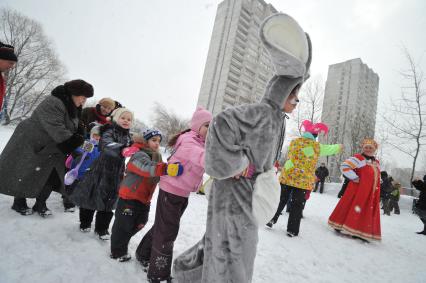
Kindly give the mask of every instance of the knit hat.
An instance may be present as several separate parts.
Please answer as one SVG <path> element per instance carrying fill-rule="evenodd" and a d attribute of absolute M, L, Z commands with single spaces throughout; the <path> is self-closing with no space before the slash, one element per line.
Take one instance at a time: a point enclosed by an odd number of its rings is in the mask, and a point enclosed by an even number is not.
<path fill-rule="evenodd" d="M 93 127 L 90 131 L 90 136 L 95 135 L 93 134 L 100 135 L 101 131 L 101 125 L 97 125 Z"/>
<path fill-rule="evenodd" d="M 110 98 L 101 98 L 103 99 L 99 100 L 98 104 L 105 107 L 113 109 L 115 109 L 115 106 L 116 104 L 114 100 Z"/>
<path fill-rule="evenodd" d="M 66 90 L 66 91 L 69 95 L 78 96 L 84 96 L 88 98 L 93 96 L 94 92 L 93 86 L 85 81 L 80 79 L 75 79 L 77 80 L 72 80 L 65 83 L 64 86 Z"/>
<path fill-rule="evenodd" d="M 147 129 L 143 132 L 143 136 L 145 140 L 146 141 L 147 141 L 151 138 L 155 136 L 160 136 L 160 142 L 162 139 L 162 134 L 159 130 L 155 129 Z"/>
<path fill-rule="evenodd" d="M 125 113 L 126 112 L 130 113 L 132 118 L 132 122 L 134 119 L 134 115 L 132 111 L 126 108 L 122 107 L 123 108 L 119 108 L 115 109 L 107 119 L 111 120 L 112 121 L 117 121 L 119 117 Z"/>
<path fill-rule="evenodd" d="M 200 106 L 198 106 L 192 117 L 191 121 L 190 122 L 190 129 L 198 133 L 202 125 L 206 123 L 211 121 L 213 117 L 211 113 L 207 110 L 204 108 Z"/>
<path fill-rule="evenodd" d="M 11 45 L 5 44 L 1 42 L 0 43 L 0 59 L 17 62 L 19 60 L 14 52 L 14 47 Z"/>

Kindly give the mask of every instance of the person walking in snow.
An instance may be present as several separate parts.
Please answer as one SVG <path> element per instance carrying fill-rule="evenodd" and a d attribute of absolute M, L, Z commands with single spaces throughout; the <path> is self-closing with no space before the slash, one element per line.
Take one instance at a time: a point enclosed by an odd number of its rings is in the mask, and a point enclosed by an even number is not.
<path fill-rule="evenodd" d="M 46 207 L 46 202 L 53 189 L 64 194 L 65 157 L 84 143 L 84 131 L 79 122 L 82 107 L 85 103 L 87 98 L 93 96 L 93 86 L 82 80 L 72 80 L 53 89 L 51 95 L 46 97 L 36 108 L 29 118 L 19 123 L 9 141 L 0 156 L 0 193 L 11 195 L 15 197 L 12 209 L 23 215 L 28 215 L 36 212 L 43 217 L 51 215 L 51 211 Z M 27 206 L 26 198 L 37 198 L 32 210 Z"/>
<path fill-rule="evenodd" d="M 6 93 L 6 79 L 4 73 L 5 73 L 14 67 L 18 60 L 18 59 L 14 51 L 14 47 L 10 45 L 0 42 L 0 114 L 1 114 L 2 113 L 3 103 Z M 0 115 L 0 119 L 2 116 Z"/>
<path fill-rule="evenodd" d="M 315 140 L 320 132 L 328 134 L 328 126 L 322 123 L 313 123 L 308 120 L 304 120 L 300 126 L 304 128 L 304 132 L 301 137 L 290 142 L 288 153 L 288 158 L 283 167 L 280 179 L 281 186 L 285 193 L 281 195 L 280 202 L 275 215 L 266 225 L 271 228 L 276 223 L 291 194 L 290 207 L 290 212 L 287 227 L 287 235 L 290 237 L 298 236 L 304 203 L 306 203 L 305 194 L 311 191 L 315 182 L 315 167 L 318 161 L 319 157 L 338 154 L 342 149 L 342 145 L 338 144 L 328 145 L 321 144 Z"/>
<path fill-rule="evenodd" d="M 341 171 L 350 181 L 345 193 L 340 200 L 328 220 L 328 224 L 338 232 L 343 232 L 357 238 L 363 239 L 364 241 L 375 240 L 381 240 L 380 213 L 380 172 L 379 161 L 374 157 L 379 145 L 372 139 L 364 139 L 361 144 L 362 154 L 356 154 L 344 161 L 341 165 Z"/>
<path fill-rule="evenodd" d="M 392 185 L 392 180 L 391 178 L 385 170 L 380 173 L 381 177 L 381 181 L 380 188 L 381 189 L 380 194 L 382 205 L 384 211 L 383 215 L 389 215 L 390 217 L 390 203 L 391 193 L 394 189 Z"/>
<path fill-rule="evenodd" d="M 101 138 L 99 143 L 100 155 L 93 164 L 90 171 L 85 175 L 75 188 L 73 193 L 69 196 L 71 201 L 80 207 L 80 230 L 88 233 L 91 229 L 91 224 L 96 211 L 95 232 L 101 240 L 109 240 L 110 236 L 109 229 L 109 225 L 113 215 L 112 209 L 115 209 L 118 196 L 119 185 L 124 173 L 125 165 L 125 158 L 121 151 L 131 145 L 131 137 L 129 132 L 134 120 L 134 115 L 128 108 L 118 108 L 110 115 L 112 124 L 106 124 L 101 127 Z"/>
<path fill-rule="evenodd" d="M 400 196 L 400 191 L 401 185 L 400 183 L 393 180 L 391 176 L 393 190 L 390 194 L 389 205 L 389 212 L 395 211 L 394 212 L 394 214 L 400 214 L 400 210 L 398 202 L 399 202 Z"/>
<path fill-rule="evenodd" d="M 308 77 L 311 58 L 311 47 L 309 38 L 294 19 L 284 14 L 275 14 L 265 19 L 260 28 L 260 38 L 271 56 L 271 60 L 275 67 L 275 74 L 268 83 L 264 97 L 260 102 L 226 109 L 214 118 L 209 129 L 206 146 L 206 173 L 213 178 L 208 196 L 208 206 L 206 232 L 201 241 L 175 259 L 174 264 L 174 275 L 178 282 L 251 282 L 258 239 L 258 224 L 252 209 L 252 202 L 254 185 L 259 175 L 272 170 L 274 163 L 279 157 L 284 139 L 286 113 L 290 113 L 295 109 L 298 102 L 298 92 L 303 83 Z M 287 32 L 292 35 L 286 37 Z M 287 38 L 293 39 L 290 43 Z"/>
<path fill-rule="evenodd" d="M 320 194 L 322 194 L 324 189 L 324 184 L 326 177 L 330 176 L 329 175 L 329 172 L 327 167 L 326 167 L 324 162 L 322 162 L 320 167 L 318 167 L 315 171 L 315 175 L 317 179 L 315 182 L 315 189 L 312 191 L 316 192 L 318 188 L 319 183 L 320 185 Z"/>
<path fill-rule="evenodd" d="M 196 192 L 201 187 L 204 171 L 205 140 L 210 122 L 212 118 L 212 114 L 202 107 L 198 107 L 194 113 L 190 122 L 191 128 L 173 137 L 167 144 L 174 149 L 167 163 L 179 163 L 185 168 L 181 174 L 182 166 L 176 167 L 176 172 L 170 175 L 161 176 L 159 186 L 160 190 L 158 195 L 155 219 L 154 224 L 150 230 L 145 234 L 138 247 L 136 253 L 137 258 L 143 266 L 148 266 L 147 278 L 151 282 L 160 282 L 164 280 L 170 281 L 171 267 L 173 255 L 173 246 L 179 231 L 180 220 L 188 204 L 188 198 L 191 192 Z M 174 176 L 182 174 L 179 178 Z"/>
<path fill-rule="evenodd" d="M 417 232 L 415 233 L 422 235 L 426 235 L 426 174 L 423 178 L 423 182 L 420 178 L 413 179 L 412 183 L 415 188 L 420 191 L 419 199 L 418 200 L 414 208 L 415 213 L 417 214 L 424 225 L 423 231 Z"/>
<path fill-rule="evenodd" d="M 128 244 L 132 236 L 133 236 L 144 227 L 147 222 L 150 209 L 151 198 L 160 179 L 160 176 L 166 175 L 171 176 L 181 176 L 183 168 L 181 164 L 167 164 L 162 161 L 162 157 L 159 151 L 162 135 L 159 130 L 151 129 L 147 129 L 141 137 L 138 133 L 133 135 L 134 144 L 129 148 L 130 152 L 136 151 L 131 157 L 126 168 L 125 176 L 120 186 L 118 203 L 115 212 L 115 220 L 112 228 L 111 241 L 111 252 L 110 257 L 121 262 L 128 261 L 131 257 L 128 253 Z"/>

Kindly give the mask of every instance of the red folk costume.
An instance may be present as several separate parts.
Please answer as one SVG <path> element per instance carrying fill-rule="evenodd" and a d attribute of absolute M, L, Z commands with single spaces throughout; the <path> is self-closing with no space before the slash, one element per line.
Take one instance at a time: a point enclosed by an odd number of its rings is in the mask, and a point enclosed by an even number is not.
<path fill-rule="evenodd" d="M 345 193 L 338 203 L 328 220 L 328 224 L 335 229 L 342 230 L 351 235 L 359 237 L 366 240 L 381 240 L 380 211 L 380 172 L 379 161 L 374 158 L 359 154 L 355 155 L 344 161 L 341 166 L 342 173 L 351 180 Z M 359 178 L 359 183 L 353 182 L 353 180 Z"/>

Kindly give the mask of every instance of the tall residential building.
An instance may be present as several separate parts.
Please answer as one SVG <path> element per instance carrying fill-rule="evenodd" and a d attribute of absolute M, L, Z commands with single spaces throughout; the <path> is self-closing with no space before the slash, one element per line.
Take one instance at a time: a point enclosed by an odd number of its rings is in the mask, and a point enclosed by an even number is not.
<path fill-rule="evenodd" d="M 331 178 L 336 182 L 341 175 L 339 168 L 341 161 L 360 150 L 359 145 L 363 138 L 367 137 L 374 138 L 375 129 L 379 82 L 379 76 L 358 58 L 335 64 L 329 66 L 325 90 L 322 114 L 322 121 L 328 125 L 330 130 L 328 136 L 324 137 L 321 141 L 329 144 L 340 143 L 344 145 L 344 152 L 339 156 L 330 157 L 325 160 L 328 164 Z"/>
<path fill-rule="evenodd" d="M 205 107 L 215 115 L 227 107 L 259 101 L 264 93 L 267 83 L 273 74 L 273 66 L 269 59 L 269 55 L 263 46 L 259 38 L 259 26 L 266 17 L 277 12 L 273 6 L 261 0 L 223 0 L 218 6 L 201 87 L 197 104 Z"/>

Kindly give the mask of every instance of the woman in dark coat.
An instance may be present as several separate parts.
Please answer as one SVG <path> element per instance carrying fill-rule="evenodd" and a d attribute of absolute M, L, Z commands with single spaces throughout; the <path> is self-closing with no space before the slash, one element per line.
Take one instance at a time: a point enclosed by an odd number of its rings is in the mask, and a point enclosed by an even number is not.
<path fill-rule="evenodd" d="M 424 225 L 424 227 L 423 231 L 416 233 L 419 234 L 426 235 L 426 174 L 423 178 L 423 181 L 419 179 L 416 179 L 412 181 L 413 186 L 418 190 L 420 191 L 419 199 L 416 203 L 415 210 L 416 213 L 420 218 Z"/>
<path fill-rule="evenodd" d="M 87 98 L 93 96 L 93 86 L 82 80 L 72 80 L 56 87 L 51 94 L 37 106 L 30 118 L 23 121 L 17 126 L 13 134 L 0 156 L 0 193 L 7 194 L 15 197 L 12 209 L 23 215 L 27 215 L 35 211 L 44 216 L 52 214 L 46 206 L 46 201 L 53 189 L 63 192 L 66 156 L 84 142 L 84 130 L 79 124 L 79 118 L 81 114 L 81 110 Z M 25 198 L 36 198 L 36 202 L 31 211 L 27 205 Z"/>

